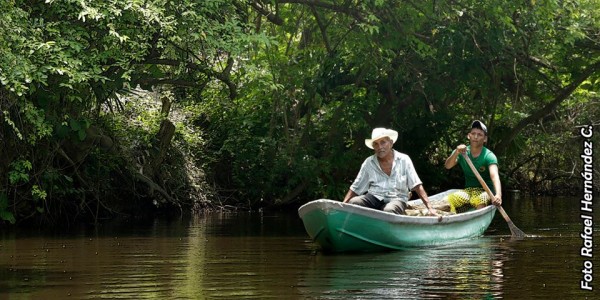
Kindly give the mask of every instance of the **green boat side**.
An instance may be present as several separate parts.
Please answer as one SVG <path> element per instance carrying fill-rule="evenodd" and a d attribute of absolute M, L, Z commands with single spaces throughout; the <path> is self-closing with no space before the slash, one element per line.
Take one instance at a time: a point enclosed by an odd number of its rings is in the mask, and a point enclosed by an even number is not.
<path fill-rule="evenodd" d="M 299 214 L 310 237 L 321 246 L 322 250 L 329 252 L 366 251 L 399 250 L 409 248 L 444 245 L 463 239 L 481 236 L 489 226 L 495 214 L 496 206 L 488 206 L 482 209 L 454 215 L 445 216 L 440 220 L 436 217 L 399 215 L 327 199 L 320 199 L 308 203 L 299 208 Z M 429 197 L 432 203 L 440 201 L 455 190 L 451 190 Z M 412 200 L 410 204 L 419 204 L 421 200 Z"/>

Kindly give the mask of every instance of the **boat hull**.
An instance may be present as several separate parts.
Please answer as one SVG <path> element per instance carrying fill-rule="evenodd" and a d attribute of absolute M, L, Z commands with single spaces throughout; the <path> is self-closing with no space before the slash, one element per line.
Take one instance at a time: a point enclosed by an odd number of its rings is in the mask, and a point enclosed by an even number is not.
<path fill-rule="evenodd" d="M 310 237 L 321 246 L 322 250 L 329 252 L 397 250 L 416 247 L 435 246 L 447 244 L 463 239 L 470 238 L 482 235 L 491 223 L 496 210 L 495 206 L 488 206 L 482 209 L 454 215 L 445 216 L 440 220 L 436 217 L 399 215 L 327 199 L 320 199 L 308 203 L 299 208 L 299 214 Z M 455 190 L 451 190 L 444 193 L 429 197 L 433 204 L 441 200 Z M 410 204 L 419 204 L 421 200 L 413 200 Z"/>

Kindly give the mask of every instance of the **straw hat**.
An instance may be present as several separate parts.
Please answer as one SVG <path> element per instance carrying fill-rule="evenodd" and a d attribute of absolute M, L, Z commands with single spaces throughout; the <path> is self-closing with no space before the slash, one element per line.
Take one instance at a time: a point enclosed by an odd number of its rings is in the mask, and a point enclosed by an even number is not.
<path fill-rule="evenodd" d="M 372 132 L 371 139 L 365 139 L 365 144 L 368 148 L 373 149 L 372 143 L 375 141 L 385 137 L 389 137 L 392 141 L 394 144 L 398 137 L 398 132 L 394 130 L 390 129 L 382 128 L 374 128 Z"/>

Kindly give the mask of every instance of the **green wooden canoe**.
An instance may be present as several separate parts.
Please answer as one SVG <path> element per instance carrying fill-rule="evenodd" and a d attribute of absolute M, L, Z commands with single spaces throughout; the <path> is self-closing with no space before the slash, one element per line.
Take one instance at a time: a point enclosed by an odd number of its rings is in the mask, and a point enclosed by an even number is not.
<path fill-rule="evenodd" d="M 299 214 L 310 237 L 326 252 L 397 250 L 416 247 L 444 245 L 463 239 L 475 237 L 482 235 L 493 219 L 496 209 L 493 205 L 477 210 L 459 214 L 443 216 L 441 221 L 436 217 L 399 215 L 327 199 L 321 199 L 307 203 L 299 208 Z M 443 201 L 448 195 L 457 190 L 450 190 L 429 197 L 430 201 L 434 205 Z M 408 203 L 414 205 L 422 204 L 422 200 L 413 200 Z"/>

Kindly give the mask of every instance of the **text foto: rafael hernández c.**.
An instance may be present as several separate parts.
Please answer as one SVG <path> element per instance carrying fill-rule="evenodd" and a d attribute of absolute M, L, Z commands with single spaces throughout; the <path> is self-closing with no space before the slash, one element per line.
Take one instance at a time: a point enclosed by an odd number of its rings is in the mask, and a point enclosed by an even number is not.
<path fill-rule="evenodd" d="M 593 265 L 592 260 L 593 256 L 592 252 L 593 246 L 593 202 L 594 191 L 593 176 L 594 172 L 593 165 L 593 147 L 591 139 L 593 134 L 593 126 L 589 126 L 585 126 L 580 129 L 580 133 L 583 138 L 583 148 L 580 156 L 583 162 L 583 166 L 581 174 L 583 185 L 583 192 L 580 209 L 580 214 L 583 226 L 583 230 L 580 236 L 583 244 L 580 250 L 580 254 L 583 259 L 582 278 L 580 281 L 580 288 L 583 290 L 593 291 L 592 283 L 593 279 Z"/>

